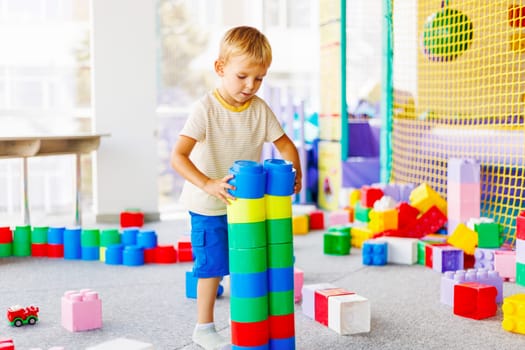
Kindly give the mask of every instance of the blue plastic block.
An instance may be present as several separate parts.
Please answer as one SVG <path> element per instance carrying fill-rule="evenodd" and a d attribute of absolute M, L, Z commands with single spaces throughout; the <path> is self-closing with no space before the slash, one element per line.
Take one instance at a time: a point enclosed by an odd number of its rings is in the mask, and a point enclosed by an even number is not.
<path fill-rule="evenodd" d="M 105 263 L 109 265 L 121 265 L 123 262 L 123 253 L 124 245 L 122 244 L 117 244 L 106 247 L 105 254 Z"/>
<path fill-rule="evenodd" d="M 228 183 L 237 188 L 234 190 L 229 190 L 230 194 L 238 198 L 253 199 L 264 197 L 264 193 L 266 185 L 266 172 L 261 164 L 254 161 L 246 160 L 237 160 L 229 170 L 229 174 L 235 175 Z"/>
<path fill-rule="evenodd" d="M 232 297 L 247 298 L 254 298 L 263 296 L 268 294 L 268 275 L 266 270 L 261 272 L 249 273 L 230 273 L 230 289 Z M 292 279 L 293 281 L 293 274 Z"/>
<path fill-rule="evenodd" d="M 375 265 L 377 266 L 382 265 L 386 265 L 387 261 L 388 254 L 387 243 L 383 242 L 365 241 L 362 247 L 362 261 L 364 265 Z"/>
<path fill-rule="evenodd" d="M 122 232 L 121 241 L 125 246 L 130 245 L 136 245 L 137 243 L 137 237 L 139 232 L 139 228 L 125 228 Z"/>
<path fill-rule="evenodd" d="M 294 188 L 296 171 L 293 168 L 293 164 L 289 161 L 278 159 L 268 159 L 264 161 L 264 168 L 267 172 L 266 189 L 266 194 L 277 196 L 288 196 L 294 194 Z"/>
<path fill-rule="evenodd" d="M 82 259 L 81 240 L 81 228 L 66 228 L 64 231 L 64 259 Z"/>
<path fill-rule="evenodd" d="M 144 248 L 140 246 L 136 245 L 129 245 L 124 247 L 123 254 L 123 265 L 130 266 L 137 266 L 144 265 Z"/>
<path fill-rule="evenodd" d="M 270 350 L 270 346 L 269 343 L 258 346 L 241 346 L 233 345 L 232 343 L 231 349 L 234 350 Z"/>
<path fill-rule="evenodd" d="M 268 270 L 269 292 L 282 292 L 291 290 L 295 289 L 293 284 L 294 280 L 294 269 L 292 265 L 292 267 L 276 268 L 268 268 Z"/>
<path fill-rule="evenodd" d="M 64 244 L 64 235 L 65 227 L 49 227 L 48 232 L 48 244 Z"/>
<path fill-rule="evenodd" d="M 291 337 L 289 338 L 277 339 L 271 338 L 270 341 L 270 349 L 275 350 L 295 350 L 295 337 Z"/>
<path fill-rule="evenodd" d="M 96 246 L 97 247 L 81 247 L 82 260 L 92 261 L 95 260 L 100 260 L 100 247 Z"/>
<path fill-rule="evenodd" d="M 137 239 L 137 245 L 138 245 L 144 248 L 153 248 L 157 246 L 157 235 L 155 231 L 153 230 L 143 230 L 138 232 Z"/>

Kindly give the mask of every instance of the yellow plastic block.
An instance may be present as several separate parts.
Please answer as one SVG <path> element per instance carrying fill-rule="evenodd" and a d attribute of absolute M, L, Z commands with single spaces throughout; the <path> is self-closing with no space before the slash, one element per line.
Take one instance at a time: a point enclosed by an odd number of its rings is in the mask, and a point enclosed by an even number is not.
<path fill-rule="evenodd" d="M 352 227 L 351 230 L 351 243 L 352 247 L 361 248 L 363 244 L 363 242 L 367 240 L 372 238 L 374 234 L 368 227 Z"/>
<path fill-rule="evenodd" d="M 292 196 L 281 196 L 265 195 L 266 209 L 266 219 L 283 219 L 292 217 Z"/>
<path fill-rule="evenodd" d="M 503 315 L 502 328 L 507 331 L 516 333 L 525 334 L 525 294 L 516 294 L 511 296 L 504 298 L 502 307 Z"/>
<path fill-rule="evenodd" d="M 101 262 L 105 262 L 105 257 L 106 247 L 102 247 L 102 245 L 99 250 L 99 259 Z"/>
<path fill-rule="evenodd" d="M 360 189 L 354 189 L 350 191 L 349 196 L 349 205 L 352 207 L 354 207 L 356 203 L 360 201 L 361 192 Z"/>
<path fill-rule="evenodd" d="M 299 215 L 297 216 L 293 216 L 292 221 L 292 226 L 293 234 L 297 235 L 302 234 L 307 234 L 309 231 L 309 219 L 307 215 Z"/>
<path fill-rule="evenodd" d="M 423 183 L 414 189 L 411 193 L 409 197 L 410 204 L 420 210 L 421 213 L 425 213 L 433 206 L 437 206 L 440 211 L 445 215 L 447 215 L 447 201 L 443 198 L 427 184 Z"/>
<path fill-rule="evenodd" d="M 476 247 L 478 243 L 478 236 L 476 232 L 470 229 L 462 223 L 460 223 L 449 237 L 448 236 L 447 242 L 452 245 L 458 248 L 463 250 L 466 254 L 474 255 Z"/>
<path fill-rule="evenodd" d="M 265 221 L 266 217 L 265 210 L 265 198 L 250 199 L 238 198 L 235 200 L 230 202 L 230 205 L 227 205 L 227 219 L 228 223 L 248 223 Z"/>
<path fill-rule="evenodd" d="M 382 232 L 388 230 L 394 230 L 398 228 L 398 212 L 396 209 L 392 209 L 381 211 L 376 211 L 372 209 L 369 214 L 370 220 L 368 225 L 372 232 L 377 233 Z"/>

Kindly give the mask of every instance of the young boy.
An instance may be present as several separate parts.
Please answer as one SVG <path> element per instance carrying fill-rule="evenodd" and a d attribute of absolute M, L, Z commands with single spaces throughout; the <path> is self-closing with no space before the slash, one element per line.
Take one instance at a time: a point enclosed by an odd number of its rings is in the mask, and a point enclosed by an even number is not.
<path fill-rule="evenodd" d="M 260 161 L 264 142 L 273 142 L 283 158 L 292 162 L 296 171 L 295 194 L 301 190 L 301 169 L 297 148 L 284 132 L 277 118 L 264 101 L 256 95 L 271 63 L 272 54 L 268 39 L 259 31 L 253 27 L 241 26 L 229 30 L 222 39 L 218 57 L 213 66 L 221 82 L 217 89 L 207 94 L 196 103 L 185 124 L 173 149 L 171 160 L 172 167 L 186 179 L 181 198 L 191 215 L 191 240 L 195 258 L 193 273 L 198 278 L 197 293 L 197 323 L 191 339 L 205 349 L 230 349 L 230 342 L 216 332 L 214 324 L 214 306 L 219 283 L 222 277 L 229 274 L 227 221 L 226 216 L 226 204 L 235 199 L 227 190 L 234 189 L 228 182 L 232 177 L 227 171 L 236 160 Z"/>

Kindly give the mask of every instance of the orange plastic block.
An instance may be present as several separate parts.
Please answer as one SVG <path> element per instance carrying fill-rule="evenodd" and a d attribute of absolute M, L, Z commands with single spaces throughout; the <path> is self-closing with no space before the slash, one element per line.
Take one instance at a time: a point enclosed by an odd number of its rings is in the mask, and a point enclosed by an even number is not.
<path fill-rule="evenodd" d="M 372 209 L 369 214 L 370 220 L 368 224 L 371 231 L 375 233 L 381 232 L 389 230 L 396 230 L 398 227 L 398 212 L 396 209 L 392 209 L 381 211 L 376 211 Z"/>
<path fill-rule="evenodd" d="M 516 294 L 511 296 L 504 298 L 502 307 L 503 315 L 502 328 L 507 331 L 516 333 L 525 334 L 525 294 Z"/>
<path fill-rule="evenodd" d="M 466 253 L 470 255 L 474 255 L 476 247 L 478 243 L 478 236 L 476 232 L 470 229 L 464 224 L 460 223 L 449 237 L 447 240 L 448 243 L 456 247 L 462 249 Z"/>
<path fill-rule="evenodd" d="M 292 219 L 292 226 L 293 234 L 307 234 L 309 231 L 309 219 L 307 215 L 299 215 L 297 216 L 293 216 Z"/>
<path fill-rule="evenodd" d="M 447 216 L 447 201 L 443 198 L 434 190 L 427 184 L 423 183 L 414 189 L 411 193 L 409 197 L 410 204 L 418 209 L 422 213 L 426 212 L 433 206 L 437 206 L 440 211 Z"/>

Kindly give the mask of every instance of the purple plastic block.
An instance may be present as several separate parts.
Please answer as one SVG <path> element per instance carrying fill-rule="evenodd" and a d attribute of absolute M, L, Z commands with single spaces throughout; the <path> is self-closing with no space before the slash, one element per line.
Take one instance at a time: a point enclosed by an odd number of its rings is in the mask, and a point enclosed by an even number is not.
<path fill-rule="evenodd" d="M 475 251 L 474 255 L 475 259 L 475 263 L 474 267 L 477 268 L 484 268 L 488 270 L 494 270 L 494 265 L 495 253 L 496 249 L 484 248 L 476 248 Z"/>
<path fill-rule="evenodd" d="M 464 268 L 464 254 L 463 250 L 450 246 L 439 246 L 435 245 L 432 250 L 432 269 L 439 272 L 454 271 L 460 270 Z"/>
<path fill-rule="evenodd" d="M 399 202 L 410 202 L 409 198 L 412 191 L 415 189 L 416 185 L 414 184 L 409 183 L 407 184 L 401 184 L 397 185 L 399 186 L 400 197 Z"/>
<path fill-rule="evenodd" d="M 397 202 L 399 202 L 400 194 L 399 186 L 395 184 L 393 184 L 373 183 L 375 184 L 370 185 L 375 188 L 378 188 L 382 190 L 384 194 L 384 196 L 388 196 L 395 200 Z"/>
<path fill-rule="evenodd" d="M 480 163 L 478 160 L 470 159 L 453 158 L 449 158 L 448 163 L 448 167 L 447 176 L 448 182 L 471 183 L 480 183 Z"/>
<path fill-rule="evenodd" d="M 496 303 L 501 303 L 503 300 L 503 281 L 498 272 L 496 271 L 489 271 L 485 269 L 470 269 L 468 270 L 448 271 L 443 274 L 441 280 L 441 292 L 440 299 L 441 303 L 451 306 L 453 306 L 454 296 L 454 285 L 464 282 L 476 282 L 494 286 L 498 292 L 496 299 Z"/>

